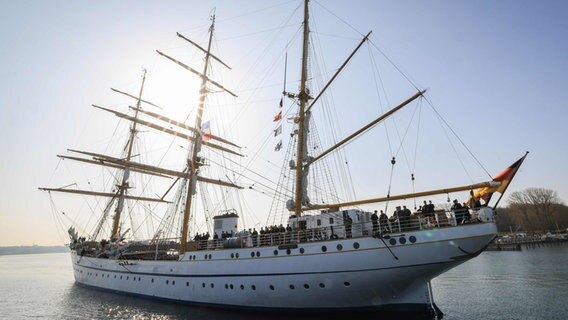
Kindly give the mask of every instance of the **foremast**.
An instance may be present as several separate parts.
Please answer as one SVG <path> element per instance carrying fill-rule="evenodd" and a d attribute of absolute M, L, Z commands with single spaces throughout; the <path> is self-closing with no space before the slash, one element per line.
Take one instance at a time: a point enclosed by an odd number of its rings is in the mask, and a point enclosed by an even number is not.
<path fill-rule="evenodd" d="M 118 189 L 118 201 L 115 210 L 115 214 L 113 218 L 113 225 L 111 235 L 111 241 L 119 240 L 120 236 L 120 221 L 121 215 L 124 205 L 125 197 L 129 189 L 130 167 L 129 162 L 131 161 L 133 148 L 137 131 L 136 130 L 137 122 L 133 121 L 131 125 L 129 139 L 126 146 L 127 152 L 122 179 L 120 185 L 117 185 Z M 138 118 L 138 111 L 140 108 L 142 94 L 144 87 L 147 70 L 144 68 L 143 73 L 142 82 L 136 104 L 136 109 L 134 118 Z"/>
<path fill-rule="evenodd" d="M 203 69 L 203 75 L 199 92 L 199 100 L 196 118 L 195 121 L 195 128 L 199 129 L 193 132 L 194 142 L 192 145 L 190 155 L 188 159 L 189 175 L 189 179 L 187 189 L 186 201 L 184 209 L 184 213 L 182 225 L 181 237 L 181 241 L 179 253 L 181 255 L 185 253 L 187 248 L 187 240 L 189 229 L 189 223 L 193 196 L 196 192 L 196 186 L 199 172 L 200 160 L 199 153 L 200 153 L 202 141 L 202 134 L 201 130 L 202 124 L 202 118 L 205 105 L 205 101 L 208 91 L 206 87 L 207 81 L 207 76 L 209 61 L 211 55 L 210 52 L 211 46 L 215 23 L 215 14 L 212 15 L 212 22 L 209 31 L 209 39 L 207 49 L 205 53 L 205 61 Z"/>
<path fill-rule="evenodd" d="M 300 87 L 300 91 L 298 95 L 299 103 L 299 115 L 297 119 L 298 123 L 298 137 L 295 169 L 296 167 L 295 185 L 294 212 L 297 217 L 301 216 L 303 205 L 309 205 L 307 194 L 307 173 L 308 167 L 303 167 L 307 159 L 307 130 L 309 129 L 310 111 L 305 112 L 307 103 L 311 98 L 308 92 L 307 85 L 308 48 L 309 44 L 309 13 L 308 6 L 309 0 L 305 0 L 304 3 L 303 41 L 301 74 Z"/>

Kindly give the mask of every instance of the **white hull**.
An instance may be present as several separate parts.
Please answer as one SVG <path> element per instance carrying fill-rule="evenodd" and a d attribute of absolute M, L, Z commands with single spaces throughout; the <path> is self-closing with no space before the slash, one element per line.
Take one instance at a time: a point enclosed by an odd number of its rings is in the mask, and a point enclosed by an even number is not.
<path fill-rule="evenodd" d="M 379 238 L 365 237 L 301 243 L 288 254 L 286 248 L 275 246 L 214 250 L 203 250 L 188 252 L 178 261 L 118 260 L 82 257 L 72 250 L 72 258 L 75 280 L 79 284 L 118 292 L 187 303 L 228 307 L 302 310 L 388 308 L 415 306 L 433 307 L 429 281 L 444 272 L 472 258 L 481 252 L 495 236 L 497 231 L 494 223 L 479 223 L 456 227 L 392 234 L 390 239 L 384 239 L 388 247 Z M 397 240 L 395 246 L 388 243 L 393 239 Z M 415 237 L 415 243 L 410 242 L 411 236 Z M 403 244 L 399 243 L 401 238 L 407 241 Z"/>

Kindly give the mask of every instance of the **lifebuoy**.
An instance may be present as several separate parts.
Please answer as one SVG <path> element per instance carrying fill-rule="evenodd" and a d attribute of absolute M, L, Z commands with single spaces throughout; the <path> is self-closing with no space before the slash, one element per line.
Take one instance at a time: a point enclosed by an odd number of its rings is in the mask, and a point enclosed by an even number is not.
<path fill-rule="evenodd" d="M 422 221 L 423 227 L 424 225 L 426 229 L 431 229 L 435 227 L 436 227 L 436 220 L 431 217 L 428 216 L 423 218 Z"/>

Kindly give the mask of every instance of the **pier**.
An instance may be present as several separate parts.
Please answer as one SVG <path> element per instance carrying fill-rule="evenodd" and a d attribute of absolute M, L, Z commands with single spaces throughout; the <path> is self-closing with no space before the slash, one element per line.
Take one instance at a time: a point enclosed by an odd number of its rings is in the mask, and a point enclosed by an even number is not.
<path fill-rule="evenodd" d="M 504 235 L 497 238 L 488 246 L 487 251 L 521 251 L 523 247 L 526 249 L 531 249 L 541 247 L 560 246 L 568 243 L 568 235 L 565 233 L 555 233 L 557 234 L 545 233 L 547 234 L 519 235 Z"/>

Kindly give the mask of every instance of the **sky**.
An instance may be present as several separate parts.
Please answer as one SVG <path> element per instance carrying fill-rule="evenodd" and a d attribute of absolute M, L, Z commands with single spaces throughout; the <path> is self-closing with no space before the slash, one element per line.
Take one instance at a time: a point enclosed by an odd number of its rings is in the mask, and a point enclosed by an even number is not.
<path fill-rule="evenodd" d="M 110 86 L 136 93 L 139 84 L 141 69 L 145 67 L 159 79 L 174 75 L 177 80 L 169 84 L 156 79 L 149 95 L 170 108 L 169 115 L 180 116 L 195 99 L 194 91 L 197 81 L 157 55 L 156 48 L 197 65 L 200 61 L 175 34 L 198 35 L 197 42 L 204 43 L 210 13 L 214 7 L 218 18 L 215 50 L 231 64 L 233 75 L 218 74 L 229 88 L 245 91 L 242 99 L 251 99 L 247 89 L 247 75 L 264 76 L 249 58 L 249 48 L 266 35 L 262 32 L 276 27 L 299 5 L 301 1 L 78 1 L 62 0 L 40 1 L 0 1 L 0 65 L 3 72 L 0 85 L 0 246 L 62 244 L 67 241 L 55 226 L 48 197 L 36 188 L 50 184 L 58 164 L 57 156 L 70 147 L 97 144 L 103 132 L 111 132 L 115 124 L 110 116 L 95 112 L 90 104 L 113 102 Z M 529 155 L 507 192 L 512 192 L 531 187 L 554 189 L 564 203 L 568 203 L 568 149 L 565 142 L 568 137 L 568 108 L 564 94 L 568 84 L 568 43 L 565 39 L 568 28 L 568 3 L 564 1 L 404 1 L 320 1 L 311 2 L 320 13 L 314 16 L 319 26 L 329 22 L 342 26 L 327 32 L 336 36 L 323 43 L 334 60 L 326 61 L 327 71 L 333 70 L 358 42 L 357 35 L 373 30 L 373 40 L 416 85 L 428 89 L 428 97 L 488 172 L 495 175 L 530 150 Z M 353 165 L 350 169 L 364 188 L 373 189 L 366 166 Z M 342 137 L 365 122 L 351 114 L 343 117 Z M 446 153 L 433 150 L 428 157 L 439 175 Z M 240 126 L 250 127 L 262 117 L 270 118 L 276 109 L 266 108 L 255 114 L 260 117 Z M 292 37 L 300 22 L 300 15 L 296 14 L 285 37 Z M 359 85 L 348 71 L 338 84 Z M 408 91 L 389 100 L 393 104 L 415 93 Z M 356 157 L 365 150 L 355 144 L 350 151 Z M 280 88 L 275 88 L 274 103 L 278 101 Z M 273 77 L 281 78 L 281 65 Z M 353 104 L 365 102 L 351 96 Z M 423 174 L 431 180 L 437 179 L 435 175 Z M 373 194 L 372 190 L 361 192 L 365 196 Z M 257 96 L 258 102 L 271 97 Z M 266 83 L 275 83 L 271 74 Z"/>

